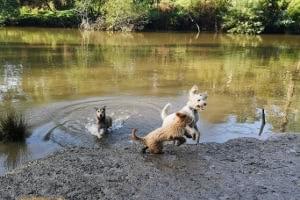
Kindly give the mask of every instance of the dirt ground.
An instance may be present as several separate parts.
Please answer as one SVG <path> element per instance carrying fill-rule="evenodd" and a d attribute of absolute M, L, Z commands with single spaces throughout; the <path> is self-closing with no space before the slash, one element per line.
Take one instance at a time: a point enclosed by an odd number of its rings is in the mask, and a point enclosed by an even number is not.
<path fill-rule="evenodd" d="M 222 144 L 211 143 L 196 145 L 183 145 L 179 147 L 170 144 L 166 146 L 164 155 L 158 155 L 140 154 L 141 146 L 137 144 L 131 144 L 109 148 L 103 147 L 90 149 L 86 148 L 73 148 L 58 152 L 46 158 L 28 163 L 0 177 L 0 199 L 16 199 L 22 197 L 45 197 L 63 199 L 174 199 L 182 200 L 187 199 L 218 199 L 222 200 L 229 199 L 262 199 L 267 200 L 286 199 L 293 200 L 300 199 L 300 135 L 287 135 L 264 141 L 253 139 L 235 139 Z"/>

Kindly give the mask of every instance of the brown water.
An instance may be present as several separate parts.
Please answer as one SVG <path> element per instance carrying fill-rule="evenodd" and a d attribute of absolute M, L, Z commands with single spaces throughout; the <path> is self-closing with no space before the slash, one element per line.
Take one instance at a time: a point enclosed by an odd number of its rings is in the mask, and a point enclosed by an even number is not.
<path fill-rule="evenodd" d="M 15 167 L 28 160 L 43 157 L 58 149 L 71 146 L 87 146 L 129 144 L 128 134 L 133 127 L 138 127 L 141 135 L 160 125 L 161 121 L 159 114 L 165 103 L 171 102 L 173 112 L 185 104 L 188 90 L 193 84 L 197 84 L 201 91 L 207 91 L 209 95 L 207 109 L 201 113 L 199 127 L 202 134 L 201 142 L 224 142 L 232 138 L 245 137 L 254 137 L 262 139 L 285 132 L 300 133 L 300 96 L 300 35 L 272 35 L 256 36 L 203 34 L 197 35 L 193 33 L 121 33 L 81 32 L 77 30 L 61 29 L 3 28 L 0 32 L 0 89 L 1 111 L 9 105 L 27 113 L 27 118 L 31 126 L 32 135 L 28 138 L 25 144 L 0 144 L 0 174 Z M 107 105 L 107 111 L 115 121 L 112 134 L 98 141 L 89 133 L 95 131 L 94 106 Z M 265 108 L 267 124 L 262 135 L 258 136 L 261 121 L 260 108 Z"/>

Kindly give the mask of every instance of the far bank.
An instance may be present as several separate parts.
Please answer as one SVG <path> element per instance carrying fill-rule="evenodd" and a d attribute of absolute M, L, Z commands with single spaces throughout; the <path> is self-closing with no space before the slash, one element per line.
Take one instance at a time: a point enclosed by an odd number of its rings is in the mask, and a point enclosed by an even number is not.
<path fill-rule="evenodd" d="M 8 26 L 14 26 L 53 27 L 73 27 L 90 30 L 123 31 L 188 31 L 203 32 L 201 31 L 232 33 L 247 34 L 276 33 L 300 33 L 300 0 L 253 0 L 249 1 L 219 0 L 206 1 L 198 0 L 193 1 L 173 0 L 160 0 L 154 1 L 150 0 L 140 1 L 128 0 L 120 1 L 116 0 L 94 1 L 73 0 L 61 1 L 44 1 L 26 2 L 14 0 L 10 1 L 4 0 L 0 2 L 0 24 Z"/>

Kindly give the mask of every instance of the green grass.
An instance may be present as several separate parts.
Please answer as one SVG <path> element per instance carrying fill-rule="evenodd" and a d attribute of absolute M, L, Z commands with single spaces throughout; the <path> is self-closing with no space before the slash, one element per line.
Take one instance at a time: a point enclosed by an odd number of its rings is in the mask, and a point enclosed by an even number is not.
<path fill-rule="evenodd" d="M 25 141 L 26 137 L 28 137 L 29 134 L 27 122 L 22 114 L 19 114 L 14 111 L 7 111 L 0 119 L 0 141 L 5 142 L 20 142 Z"/>

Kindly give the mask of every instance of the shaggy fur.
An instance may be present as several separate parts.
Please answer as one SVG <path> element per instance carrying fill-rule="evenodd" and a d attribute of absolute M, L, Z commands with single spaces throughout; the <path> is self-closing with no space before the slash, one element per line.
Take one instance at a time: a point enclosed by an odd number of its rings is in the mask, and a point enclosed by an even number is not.
<path fill-rule="evenodd" d="M 144 137 L 139 137 L 136 135 L 137 129 L 133 129 L 132 132 L 131 138 L 133 140 L 142 142 L 145 146 L 143 149 L 143 153 L 149 148 L 150 153 L 157 154 L 163 153 L 163 142 L 168 141 L 172 141 L 176 140 L 179 141 L 177 145 L 181 145 L 181 144 L 185 143 L 186 139 L 184 137 L 185 132 L 185 128 L 187 124 L 191 123 L 191 119 L 185 114 L 179 113 L 179 112 L 174 116 L 176 116 L 174 121 L 168 125 L 163 127 L 161 127 L 151 132 Z"/>
<path fill-rule="evenodd" d="M 102 135 L 108 132 L 108 128 L 112 127 L 112 118 L 108 116 L 106 116 L 106 106 L 104 106 L 100 108 L 95 107 L 97 120 L 98 129 L 98 133 L 97 137 L 100 138 L 101 138 Z"/>
<path fill-rule="evenodd" d="M 178 112 L 188 115 L 192 120 L 190 124 L 186 127 L 187 136 L 192 134 L 193 139 L 196 140 L 197 138 L 197 144 L 199 143 L 200 137 L 200 133 L 198 129 L 196 124 L 199 119 L 199 116 L 198 111 L 203 111 L 208 103 L 206 101 L 208 96 L 206 92 L 204 93 L 199 93 L 198 88 L 195 84 L 190 90 L 189 93 L 189 98 L 187 104 Z M 175 113 L 171 114 L 168 114 L 169 106 L 170 108 L 170 103 L 169 103 L 165 105 L 166 106 L 162 109 L 161 116 L 162 120 L 163 118 L 163 125 L 161 126 L 167 126 L 175 120 Z"/>

